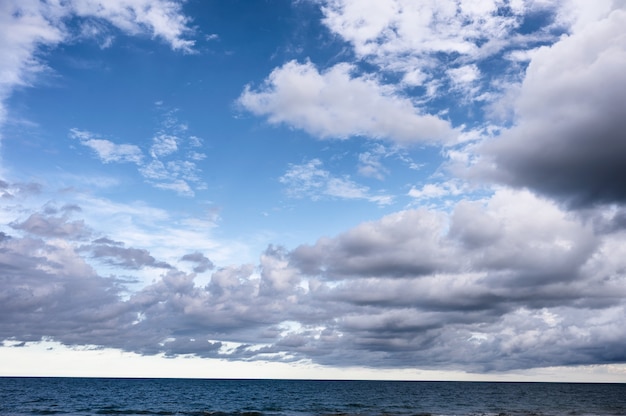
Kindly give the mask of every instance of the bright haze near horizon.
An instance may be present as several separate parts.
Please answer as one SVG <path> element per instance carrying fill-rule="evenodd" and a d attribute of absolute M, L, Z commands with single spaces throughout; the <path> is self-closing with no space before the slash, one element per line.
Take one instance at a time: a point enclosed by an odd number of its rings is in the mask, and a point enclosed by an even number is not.
<path fill-rule="evenodd" d="M 263 1 L 139 0 L 1 0 L 0 9 L 0 375 L 183 377 L 436 379 L 485 380 L 626 381 L 626 2 L 622 0 L 292 0 Z"/>

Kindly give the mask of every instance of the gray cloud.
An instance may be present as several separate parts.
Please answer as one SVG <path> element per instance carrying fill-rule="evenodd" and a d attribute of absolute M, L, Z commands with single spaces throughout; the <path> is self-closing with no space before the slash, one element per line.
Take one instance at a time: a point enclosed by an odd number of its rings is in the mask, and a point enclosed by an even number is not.
<path fill-rule="evenodd" d="M 83 220 L 70 221 L 66 215 L 59 217 L 37 213 L 33 213 L 25 220 L 21 222 L 15 222 L 11 223 L 11 227 L 17 230 L 21 230 L 36 235 L 44 237 L 64 238 L 80 240 L 88 237 L 92 233 L 86 226 Z"/>
<path fill-rule="evenodd" d="M 41 184 L 36 183 L 32 182 L 28 183 L 11 183 L 1 180 L 0 181 L 0 185 L 1 197 L 4 199 L 11 199 L 22 196 L 36 195 L 40 193 L 42 189 Z"/>
<path fill-rule="evenodd" d="M 523 192 L 502 191 L 488 200 L 459 202 L 452 213 L 422 210 L 403 211 L 356 227 L 336 237 L 320 239 L 316 244 L 290 250 L 272 245 L 260 256 L 259 264 L 216 268 L 207 286 L 196 285 L 195 276 L 169 267 L 151 284 L 122 298 L 124 283 L 114 277 L 103 278 L 84 260 L 83 255 L 102 256 L 127 269 L 160 264 L 145 250 L 125 248 L 124 244 L 104 237 L 76 249 L 60 241 L 16 236 L 0 240 L 0 339 L 18 342 L 51 339 L 70 345 L 100 345 L 144 354 L 191 355 L 229 359 L 291 361 L 307 358 L 321 364 L 437 368 L 491 371 L 540 366 L 623 362 L 626 261 L 614 254 L 623 249 L 624 229 L 599 234 L 591 223 L 569 215 L 552 203 Z M 182 259 L 201 265 L 209 259 L 196 251 Z M 538 213 L 533 219 L 524 214 L 530 210 Z"/>
<path fill-rule="evenodd" d="M 24 341 L 36 341 L 48 336 L 68 344 L 84 344 L 91 338 L 91 344 L 104 345 L 109 336 L 131 321 L 132 317 L 125 306 L 118 298 L 119 290 L 113 280 L 102 278 L 70 248 L 61 242 L 47 243 L 40 239 L 14 237 L 0 242 L 0 282 L 0 338 L 5 339 L 12 339 Z"/>
<path fill-rule="evenodd" d="M 623 40 L 623 28 L 626 23 L 626 10 L 615 10 L 605 18 L 593 23 L 549 47 L 543 47 L 534 54 L 527 71 L 516 106 L 516 121 L 514 127 L 484 145 L 481 150 L 483 161 L 473 168 L 473 173 L 480 177 L 519 187 L 527 187 L 577 208 L 599 204 L 626 203 L 626 188 L 623 183 L 626 172 L 626 141 L 623 134 L 626 129 L 626 108 L 623 104 L 623 98 L 626 94 L 626 44 Z"/>
<path fill-rule="evenodd" d="M 487 199 L 458 201 L 449 211 L 419 209 L 400 211 L 293 250 L 271 245 L 261 254 L 258 263 L 217 268 L 202 252 L 187 253 L 180 260 L 193 264 L 194 274 L 180 271 L 141 248 L 127 247 L 125 242 L 102 236 L 85 245 L 88 227 L 82 219 L 69 219 L 84 214 L 78 204 L 48 204 L 25 220 L 9 222 L 16 233 L 0 231 L 0 340 L 14 344 L 51 339 L 65 344 L 110 347 L 143 354 L 192 355 L 233 360 L 272 360 L 286 362 L 303 359 L 334 366 L 415 367 L 477 371 L 495 371 L 542 366 L 625 362 L 623 346 L 626 341 L 626 259 L 624 215 L 622 207 L 591 207 L 574 215 L 561 209 L 558 204 L 528 192 L 501 189 Z M 142 273 L 154 273 L 151 284 L 132 292 L 118 276 L 103 277 L 90 263 L 96 258 L 125 272 L 143 269 Z M 213 270 L 205 287 L 195 282 L 196 273 Z"/>
<path fill-rule="evenodd" d="M 91 245 L 85 245 L 80 247 L 80 251 L 89 251 L 93 258 L 97 258 L 102 259 L 106 262 L 113 265 L 129 269 L 139 269 L 145 267 L 150 267 L 168 269 L 172 267 L 165 262 L 157 261 L 146 249 L 129 248 L 123 247 L 123 243 L 116 242 L 105 238 L 96 239 Z"/>
<path fill-rule="evenodd" d="M 445 261 L 455 256 L 451 255 L 453 248 L 447 248 L 440 242 L 439 231 L 442 226 L 443 217 L 427 211 L 404 211 L 387 217 L 380 221 L 361 224 L 334 239 L 321 239 L 313 246 L 299 246 L 293 254 L 293 261 L 304 271 L 310 274 L 323 274 L 331 278 L 340 278 L 355 275 L 378 276 L 382 275 L 395 277 L 422 275 L 445 270 L 451 266 Z"/>
<path fill-rule="evenodd" d="M 195 252 L 188 254 L 184 255 L 181 259 L 183 261 L 191 262 L 196 264 L 192 270 L 197 273 L 201 273 L 205 272 L 214 268 L 213 262 L 208 258 L 199 252 Z"/>

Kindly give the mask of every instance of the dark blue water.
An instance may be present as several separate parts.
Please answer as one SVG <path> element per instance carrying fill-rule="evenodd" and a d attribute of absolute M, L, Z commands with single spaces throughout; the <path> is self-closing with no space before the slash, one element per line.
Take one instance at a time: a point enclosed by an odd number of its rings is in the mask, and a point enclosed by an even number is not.
<path fill-rule="evenodd" d="M 41 378 L 0 378 L 0 415 L 46 415 L 55 414 L 78 415 L 138 415 L 295 416 L 405 415 L 409 416 L 444 415 L 530 415 L 534 416 L 553 415 L 583 416 L 588 415 L 626 415 L 626 384 L 513 383 L 349 381 L 243 380 L 136 379 Z"/>

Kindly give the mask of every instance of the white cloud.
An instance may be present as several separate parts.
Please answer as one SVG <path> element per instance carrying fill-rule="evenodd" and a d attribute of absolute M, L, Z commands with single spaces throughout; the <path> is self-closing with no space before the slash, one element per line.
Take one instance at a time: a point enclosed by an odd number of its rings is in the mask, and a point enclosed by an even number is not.
<path fill-rule="evenodd" d="M 446 70 L 448 75 L 452 81 L 453 85 L 461 89 L 470 89 L 473 85 L 480 77 L 480 71 L 475 64 L 472 64 Z"/>
<path fill-rule="evenodd" d="M 201 174 L 196 162 L 205 159 L 206 155 L 195 150 L 202 145 L 202 140 L 194 135 L 187 135 L 188 126 L 179 122 L 175 114 L 178 109 L 166 111 L 162 116 L 161 127 L 152 139 L 152 144 L 144 152 L 139 146 L 132 144 L 116 144 L 108 140 L 97 138 L 96 134 L 88 131 L 75 128 L 71 129 L 69 135 L 73 138 L 78 139 L 81 144 L 92 149 L 103 163 L 111 163 L 134 162 L 137 166 L 137 172 L 150 184 L 158 189 L 174 191 L 179 195 L 189 197 L 195 196 L 195 190 L 206 189 L 206 184 L 202 181 Z"/>
<path fill-rule="evenodd" d="M 85 146 L 91 148 L 99 159 L 104 163 L 108 163 L 115 162 L 120 163 L 127 162 L 139 164 L 142 162 L 143 156 L 141 149 L 137 146 L 129 144 L 116 144 L 108 140 L 95 138 L 93 134 L 89 132 L 73 128 L 70 131 L 70 137 L 77 139 Z"/>
<path fill-rule="evenodd" d="M 150 154 L 151 154 L 153 158 L 170 155 L 178 150 L 178 137 L 164 134 L 160 134 L 153 138 L 153 144 L 150 150 Z"/>
<path fill-rule="evenodd" d="M 4 103 L 15 87 L 30 85 L 34 75 L 46 68 L 45 64 L 36 58 L 36 52 L 40 45 L 50 45 L 54 46 L 65 39 L 65 33 L 56 16 L 55 8 L 52 4 L 31 0 L 20 2 L 6 1 L 0 2 L 0 126 L 4 121 L 7 115 Z"/>
<path fill-rule="evenodd" d="M 386 205 L 392 203 L 393 197 L 389 195 L 376 195 L 371 193 L 369 188 L 358 184 L 346 176 L 340 177 L 333 176 L 330 172 L 322 168 L 323 164 L 319 159 L 313 159 L 308 162 L 298 165 L 294 164 L 290 165 L 288 171 L 278 180 L 287 187 L 288 194 L 296 198 L 301 198 L 306 197 L 314 200 L 318 200 L 324 197 L 331 197 L 343 199 L 361 199 L 376 203 L 380 205 Z"/>
<path fill-rule="evenodd" d="M 16 87 L 32 85 L 37 74 L 47 68 L 45 62 L 37 55 L 40 47 L 53 47 L 75 36 L 83 37 L 92 36 L 100 38 L 101 47 L 109 47 L 113 37 L 102 34 L 106 32 L 105 26 L 94 22 L 81 26 L 79 34 L 73 34 L 66 23 L 74 17 L 96 19 L 114 27 L 129 35 L 139 35 L 146 34 L 163 39 L 175 50 L 192 53 L 194 41 L 185 37 L 193 32 L 189 26 L 189 18 L 182 14 L 181 5 L 177 2 L 169 0 L 73 0 L 65 2 L 54 1 L 46 2 L 35 0 L 8 0 L 0 2 L 0 125 L 6 120 L 7 111 L 3 104 Z"/>
<path fill-rule="evenodd" d="M 159 189 L 175 191 L 179 195 L 192 197 L 196 194 L 194 192 L 186 181 L 179 179 L 172 181 L 164 181 L 155 183 L 154 186 Z"/>
<path fill-rule="evenodd" d="M 243 107 L 257 115 L 267 116 L 271 124 L 283 124 L 304 130 L 310 134 L 322 138 L 347 138 L 351 136 L 364 136 L 370 138 L 382 138 L 401 144 L 446 142 L 452 139 L 453 131 L 448 122 L 428 114 L 424 114 L 408 99 L 398 95 L 392 86 L 382 84 L 375 78 L 368 76 L 353 76 L 354 67 L 348 64 L 339 64 L 321 73 L 317 69 L 311 62 L 301 64 L 295 61 L 291 61 L 274 70 L 259 89 L 255 90 L 248 85 L 238 100 Z"/>
<path fill-rule="evenodd" d="M 191 31 L 188 25 L 190 19 L 182 14 L 180 3 L 168 0 L 72 0 L 69 4 L 69 13 L 82 17 L 93 17 L 101 19 L 113 25 L 128 34 L 133 35 L 148 33 L 154 37 L 162 38 L 175 50 L 180 50 L 187 52 L 193 52 L 194 40 L 184 39 Z"/>
<path fill-rule="evenodd" d="M 83 144 L 93 149 L 97 154 L 103 163 L 116 162 L 127 162 L 140 163 L 142 156 L 142 152 L 137 146 L 128 144 L 117 145 L 107 140 L 99 139 L 89 139 L 91 140 L 84 141 Z"/>
<path fill-rule="evenodd" d="M 414 69 L 406 72 L 403 76 L 402 82 L 406 85 L 411 86 L 419 86 L 424 84 L 428 77 L 422 70 L 418 69 Z"/>
<path fill-rule="evenodd" d="M 514 1 L 494 0 L 473 1 L 469 0 L 324 0 L 322 4 L 323 22 L 329 29 L 351 45 L 357 57 L 377 66 L 380 70 L 397 74 L 402 78 L 402 87 L 423 87 L 422 98 L 426 103 L 446 95 L 446 91 L 463 91 L 468 98 L 480 97 L 480 101 L 492 101 L 504 83 L 519 79 L 524 69 L 523 65 L 512 66 L 510 61 L 506 62 L 507 70 L 496 74 L 488 70 L 483 75 L 477 66 L 487 58 L 501 59 L 500 52 L 515 48 L 519 57 L 526 50 L 557 40 L 557 32 L 569 29 L 571 24 L 557 25 L 551 20 L 557 11 L 565 7 L 564 2 L 521 0 Z M 538 15 L 547 16 L 547 22 L 530 33 L 520 33 L 519 29 L 528 17 L 532 19 Z M 490 95 L 484 95 L 480 86 L 491 89 Z"/>
<path fill-rule="evenodd" d="M 501 13 L 499 9 L 505 5 L 503 1 L 493 0 L 483 1 L 445 0 L 435 2 L 424 0 L 371 0 L 367 1 L 355 0 L 327 0 L 323 8 L 324 22 L 330 29 L 352 44 L 358 56 L 370 59 L 382 66 L 394 68 L 403 72 L 411 72 L 416 61 L 407 57 L 424 57 L 439 52 L 450 54 L 455 53 L 472 58 L 478 57 L 484 50 L 493 49 L 492 53 L 505 46 L 513 30 L 519 26 L 521 17 L 530 3 L 523 6 L 510 3 L 510 13 Z M 422 64 L 427 67 L 431 64 L 427 61 Z"/>
<path fill-rule="evenodd" d="M 374 151 L 375 152 L 364 152 L 359 155 L 359 159 L 358 172 L 362 175 L 368 177 L 372 177 L 383 181 L 384 177 L 390 172 L 382 165 L 381 159 L 382 155 L 378 152 Z"/>
<path fill-rule="evenodd" d="M 458 181 L 454 180 L 450 180 L 442 183 L 429 183 L 424 185 L 419 189 L 413 186 L 408 193 L 408 196 L 420 200 L 438 199 L 445 197 L 458 196 L 467 192 L 466 186 Z"/>
<path fill-rule="evenodd" d="M 595 22 L 604 18 L 613 10 L 624 7 L 624 3 L 620 0 L 597 0 L 593 2 L 589 2 L 584 0 L 567 0 L 559 3 L 560 6 L 557 13 L 557 23 L 573 28 L 571 29 L 575 32 L 580 31 L 588 24 Z"/>

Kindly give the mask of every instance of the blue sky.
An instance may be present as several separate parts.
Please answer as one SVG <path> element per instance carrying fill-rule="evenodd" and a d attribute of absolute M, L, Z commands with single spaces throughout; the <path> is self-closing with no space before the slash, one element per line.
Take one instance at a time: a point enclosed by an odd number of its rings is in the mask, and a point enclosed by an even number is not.
<path fill-rule="evenodd" d="M 624 1 L 445 0 L 440 2 L 391 0 L 210 1 L 138 0 L 6 1 L 0 3 L 0 330 L 2 375 L 75 375 L 393 378 L 424 379 L 625 380 L 626 226 L 624 107 L 626 62 Z"/>

